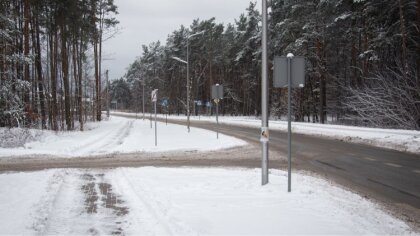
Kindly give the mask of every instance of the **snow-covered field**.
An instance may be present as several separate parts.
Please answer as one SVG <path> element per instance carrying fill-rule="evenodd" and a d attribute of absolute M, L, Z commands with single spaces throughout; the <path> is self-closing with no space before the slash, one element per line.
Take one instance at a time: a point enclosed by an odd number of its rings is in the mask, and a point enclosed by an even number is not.
<path fill-rule="evenodd" d="M 351 142 L 367 144 L 379 147 L 420 154 L 420 131 L 410 130 L 383 129 L 348 126 L 340 125 L 320 124 L 297 122 L 292 122 L 292 132 L 295 133 L 331 138 Z M 225 124 L 229 124 L 253 127 L 261 127 L 261 120 L 252 117 L 245 117 L 219 116 L 219 122 Z M 287 121 L 276 121 L 270 120 L 269 125 L 270 129 L 275 130 L 287 131 Z M 198 120 L 212 122 L 216 122 L 215 117 L 203 116 L 191 116 L 190 120 Z M 170 115 L 167 119 L 174 119 L 185 120 L 186 116 L 176 116 Z M 120 114 L 132 116 L 136 116 L 133 113 L 113 112 L 113 114 Z M 164 115 L 160 115 L 161 119 L 165 117 Z"/>
<path fill-rule="evenodd" d="M 286 192 L 287 180 L 286 173 L 282 171 L 274 171 L 271 176 L 270 185 L 260 186 L 260 170 L 195 168 L 145 168 L 123 168 L 103 170 L 56 169 L 33 172 L 0 174 L 0 234 L 35 234 L 48 235 L 79 234 L 110 234 L 117 233 L 141 235 L 224 235 L 311 234 L 396 234 L 400 235 L 415 234 L 405 223 L 388 215 L 376 205 L 359 196 L 331 185 L 323 180 L 301 174 L 294 174 L 292 194 Z"/>
<path fill-rule="evenodd" d="M 219 135 L 219 139 L 216 139 L 216 133 L 211 131 L 194 128 L 188 133 L 187 128 L 183 126 L 161 123 L 157 123 L 158 131 L 158 139 L 157 146 L 155 146 L 155 136 L 154 122 L 151 129 L 149 121 L 137 120 L 118 117 L 111 117 L 110 120 L 97 123 L 88 123 L 86 131 L 82 132 L 77 131 L 71 132 L 60 132 L 32 130 L 14 129 L 8 131 L 4 129 L 0 130 L 0 135 L 3 145 L 0 145 L 0 157 L 31 155 L 50 155 L 60 157 L 70 157 L 100 155 L 115 153 L 154 152 L 185 151 L 207 151 L 245 145 L 244 141 L 224 135 Z"/>

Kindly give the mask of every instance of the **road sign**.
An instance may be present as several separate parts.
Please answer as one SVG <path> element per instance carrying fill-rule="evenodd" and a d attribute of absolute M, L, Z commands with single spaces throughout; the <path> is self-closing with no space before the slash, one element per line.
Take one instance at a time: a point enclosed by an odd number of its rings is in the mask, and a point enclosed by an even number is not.
<path fill-rule="evenodd" d="M 167 98 L 162 98 L 161 102 L 161 106 L 166 107 L 168 107 L 169 103 L 169 99 Z"/>
<path fill-rule="evenodd" d="M 157 102 L 157 97 L 158 89 L 154 89 L 151 94 L 151 98 L 152 102 Z"/>
<path fill-rule="evenodd" d="M 196 102 L 197 106 L 202 106 L 202 101 L 201 100 L 197 100 Z"/>
<path fill-rule="evenodd" d="M 288 192 L 291 192 L 291 167 L 292 161 L 291 157 L 292 153 L 291 136 L 291 93 L 292 93 L 291 89 L 294 88 L 300 87 L 300 88 L 304 87 L 305 79 L 305 57 L 296 57 L 290 53 L 285 57 L 275 57 L 274 64 L 274 87 L 281 88 L 288 87 L 288 151 Z M 265 138 L 261 137 L 262 141 Z"/>
<path fill-rule="evenodd" d="M 222 85 L 217 84 L 212 86 L 212 99 L 223 99 L 223 85 Z"/>
<path fill-rule="evenodd" d="M 288 60 L 290 60 L 291 65 L 290 69 L 291 83 L 292 88 L 304 87 L 305 81 L 305 57 L 296 57 L 288 58 L 284 56 L 276 56 L 274 59 L 274 73 L 273 77 L 274 87 L 279 88 L 288 88 Z"/>

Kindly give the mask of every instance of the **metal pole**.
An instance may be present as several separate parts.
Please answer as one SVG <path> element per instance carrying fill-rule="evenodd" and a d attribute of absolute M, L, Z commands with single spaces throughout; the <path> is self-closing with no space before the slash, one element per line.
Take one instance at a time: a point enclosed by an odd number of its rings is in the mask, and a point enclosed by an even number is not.
<path fill-rule="evenodd" d="M 187 128 L 189 133 L 190 131 L 190 103 L 189 105 L 190 99 L 190 87 L 189 70 L 189 39 L 187 36 Z"/>
<path fill-rule="evenodd" d="M 261 109 L 262 113 L 262 132 L 268 133 L 268 84 L 267 77 L 268 71 L 267 63 L 268 59 L 267 54 L 267 0 L 263 0 L 262 3 L 262 87 L 262 96 L 261 101 L 262 99 L 262 105 Z M 269 138 L 267 134 L 267 139 L 262 140 L 262 185 L 266 185 L 269 181 L 268 174 L 269 156 L 268 158 L 269 152 Z"/>
<path fill-rule="evenodd" d="M 110 112 L 109 99 L 109 85 L 108 74 L 108 70 L 106 70 L 106 84 L 107 82 L 106 91 L 106 96 L 107 102 L 106 100 L 107 112 L 107 118 L 111 117 L 110 116 Z"/>
<path fill-rule="evenodd" d="M 219 128 L 218 113 L 218 109 L 219 105 L 217 104 L 219 104 L 217 101 L 216 106 L 216 114 L 217 128 L 217 140 L 219 137 Z"/>
<path fill-rule="evenodd" d="M 287 67 L 288 87 L 288 192 L 291 192 L 291 144 L 291 71 L 291 63 L 293 56 L 293 54 L 288 54 L 287 57 Z"/>
<path fill-rule="evenodd" d="M 152 122 L 152 118 L 153 106 L 153 101 L 151 105 L 150 116 L 150 127 L 153 128 Z"/>
<path fill-rule="evenodd" d="M 155 116 L 155 146 L 157 146 L 157 104 L 156 106 L 157 102 L 154 102 Z"/>
<path fill-rule="evenodd" d="M 143 91 L 143 95 L 142 93 L 143 100 L 142 104 L 143 110 L 143 120 L 145 120 L 145 86 L 144 79 L 142 83 Z"/>

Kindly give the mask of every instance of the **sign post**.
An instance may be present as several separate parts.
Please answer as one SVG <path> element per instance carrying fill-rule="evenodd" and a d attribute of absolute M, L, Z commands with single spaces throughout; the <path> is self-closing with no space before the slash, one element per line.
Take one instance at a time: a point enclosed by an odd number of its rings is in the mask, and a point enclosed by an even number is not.
<path fill-rule="evenodd" d="M 157 146 L 157 97 L 158 89 L 154 89 L 152 92 L 152 102 L 154 103 L 155 119 L 155 146 Z"/>
<path fill-rule="evenodd" d="M 106 88 L 106 102 L 107 114 L 107 118 L 111 117 L 110 116 L 110 112 L 109 99 L 109 87 L 108 72 L 110 71 L 106 70 L 106 85 L 107 83 Z"/>
<path fill-rule="evenodd" d="M 274 77 L 273 75 L 274 83 L 274 87 L 281 88 L 288 87 L 288 192 L 291 192 L 291 135 L 291 98 L 292 88 L 300 88 L 304 87 L 305 81 L 305 57 L 295 57 L 290 53 L 285 57 L 275 57 L 274 64 Z"/>
<path fill-rule="evenodd" d="M 162 99 L 161 106 L 164 107 L 165 107 L 166 113 L 166 126 L 167 124 L 167 118 L 169 110 L 168 109 L 169 104 L 168 101 L 169 99 L 166 97 Z"/>
<path fill-rule="evenodd" d="M 212 98 L 216 104 L 216 113 L 217 131 L 217 140 L 219 137 L 219 130 L 218 113 L 219 103 L 222 98 L 223 100 L 223 85 L 222 85 L 217 84 L 212 86 Z"/>
<path fill-rule="evenodd" d="M 149 118 L 150 122 L 150 128 L 152 129 L 153 127 L 152 122 L 153 124 L 152 119 L 153 105 L 153 101 L 154 97 L 153 99 L 154 90 L 153 90 L 151 95 L 151 99 L 152 103 L 151 101 L 150 114 L 150 120 Z"/>
<path fill-rule="evenodd" d="M 142 106 L 143 118 L 143 122 L 145 119 L 145 82 L 144 78 L 141 82 L 142 86 Z"/>
<path fill-rule="evenodd" d="M 199 120 L 201 120 L 201 116 L 200 118 L 201 114 L 200 113 L 202 105 L 203 105 L 201 100 L 198 100 L 197 103 L 197 108 L 198 112 Z"/>

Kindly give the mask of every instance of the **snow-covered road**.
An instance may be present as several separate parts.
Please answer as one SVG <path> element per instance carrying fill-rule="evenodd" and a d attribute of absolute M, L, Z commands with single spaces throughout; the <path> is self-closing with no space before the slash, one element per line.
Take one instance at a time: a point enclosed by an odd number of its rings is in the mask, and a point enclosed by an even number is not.
<path fill-rule="evenodd" d="M 407 234 L 413 233 L 405 223 L 392 217 L 381 210 L 378 206 L 359 196 L 331 185 L 325 181 L 300 174 L 293 175 L 293 193 L 286 193 L 287 178 L 285 172 L 275 171 L 268 186 L 260 187 L 260 170 L 191 168 L 123 168 L 102 170 L 58 169 L 34 172 L 0 174 L 0 234 L 30 234 L 53 235 L 76 234 L 80 235 L 91 234 L 179 235 L 206 235 L 247 234 L 251 235 L 276 234 Z"/>

